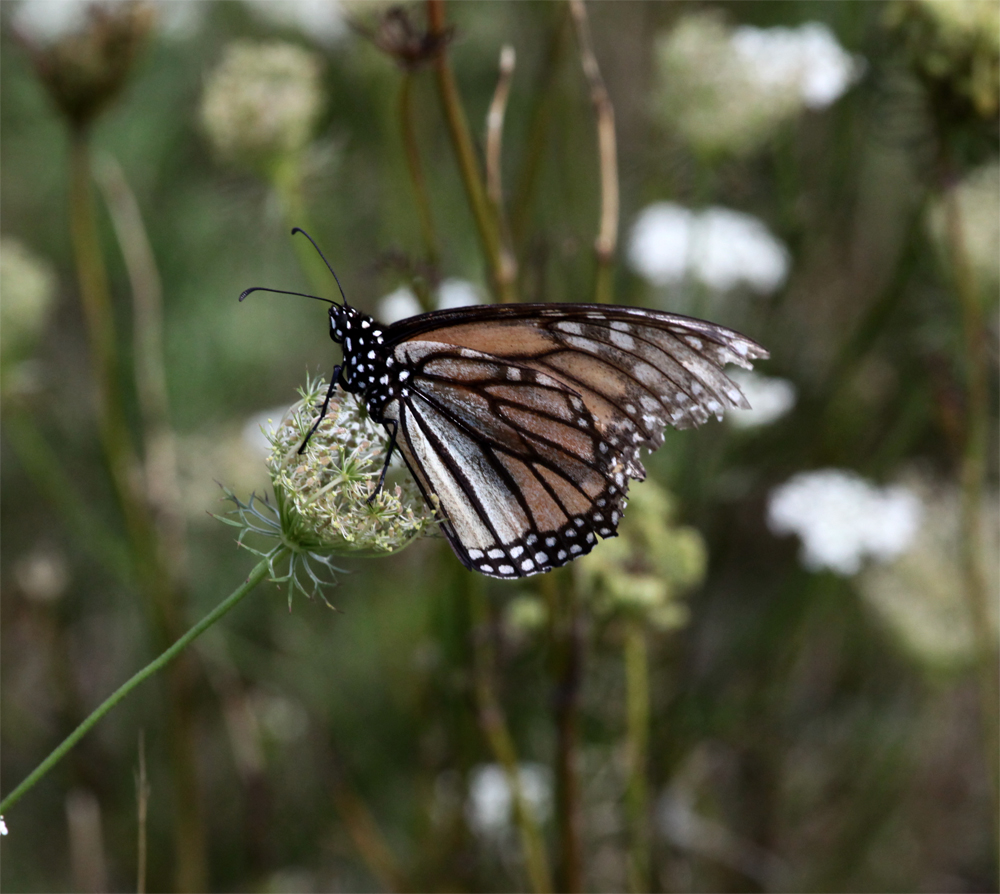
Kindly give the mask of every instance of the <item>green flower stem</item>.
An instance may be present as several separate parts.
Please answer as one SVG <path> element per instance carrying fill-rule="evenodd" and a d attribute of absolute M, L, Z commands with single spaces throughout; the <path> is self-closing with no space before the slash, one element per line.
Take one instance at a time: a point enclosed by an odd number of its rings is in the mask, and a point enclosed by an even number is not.
<path fill-rule="evenodd" d="M 516 249 L 524 250 L 527 240 L 534 198 L 543 161 L 549 148 L 549 131 L 552 120 L 552 113 L 558 93 L 555 83 L 567 42 L 569 18 L 567 3 L 551 4 L 554 19 L 542 70 L 531 93 L 532 108 L 528 133 L 513 200 L 510 218 L 513 243 Z"/>
<path fill-rule="evenodd" d="M 440 255 L 439 245 L 433 222 L 429 195 L 420 156 L 413 116 L 413 103 L 412 99 L 414 79 L 412 72 L 404 72 L 399 94 L 399 111 L 402 135 L 408 170 L 413 188 L 415 205 L 418 214 L 426 263 L 435 276 L 439 265 Z M 434 310 L 431 300 L 429 284 L 422 278 L 415 284 L 423 311 Z"/>
<path fill-rule="evenodd" d="M 42 763 L 0 803 L 0 814 L 4 814 L 25 794 L 47 774 L 90 729 L 134 689 L 169 663 L 197 638 L 232 609 L 268 575 L 268 563 L 265 559 L 256 565 L 243 584 L 157 658 L 137 673 L 111 695 L 82 722 Z"/>
<path fill-rule="evenodd" d="M 600 303 L 613 303 L 613 271 L 617 242 L 619 214 L 619 192 L 614 110 L 606 88 L 593 50 L 588 17 L 583 0 L 569 0 L 569 6 L 576 30 L 583 70 L 587 79 L 596 116 L 601 184 L 601 213 L 598 233 L 594 245 L 596 263 L 595 288 L 595 302 Z"/>
<path fill-rule="evenodd" d="M 91 360 L 99 396 L 99 428 L 102 447 L 126 529 L 139 586 L 146 603 L 147 623 L 155 648 L 165 648 L 180 632 L 183 593 L 173 567 L 166 563 L 141 482 L 140 466 L 126 419 L 122 389 L 121 371 L 110 292 L 99 239 L 92 190 L 89 131 L 82 125 L 70 129 L 70 230 Z M 171 759 L 172 788 L 176 803 L 174 823 L 177 883 L 182 890 L 203 890 L 206 883 L 206 859 L 203 823 L 197 777 L 191 695 L 193 673 L 182 661 L 167 674 L 168 746 Z"/>
<path fill-rule="evenodd" d="M 556 748 L 554 774 L 556 783 L 556 819 L 558 830 L 559 854 L 557 883 L 558 890 L 572 894 L 584 891 L 582 829 L 583 815 L 580 786 L 578 721 L 583 659 L 583 638 L 581 632 L 581 621 L 573 578 L 565 571 L 556 571 L 542 578 L 541 587 L 548 609 L 549 671 L 554 687 L 553 711 L 556 730 Z"/>
<path fill-rule="evenodd" d="M 554 891 L 545 846 L 533 809 L 524 794 L 520 779 L 519 763 L 515 747 L 502 707 L 497 699 L 492 680 L 494 656 L 490 643 L 489 614 L 484 579 L 477 575 L 469 575 L 469 593 L 473 616 L 473 647 L 474 685 L 481 727 L 495 758 L 504 770 L 512 796 L 515 823 L 519 832 L 524 860 L 532 889 L 538 894 Z"/>
<path fill-rule="evenodd" d="M 295 152 L 282 157 L 269 173 L 268 178 L 274 189 L 279 201 L 287 229 L 298 227 L 313 235 L 303 191 L 301 156 Z M 321 297 L 340 300 L 340 293 L 325 263 L 310 243 L 300 235 L 296 235 L 292 241 L 301 269 L 305 274 L 314 293 Z"/>
<path fill-rule="evenodd" d="M 152 522 L 165 557 L 165 564 L 173 569 L 175 579 L 184 578 L 187 564 L 186 527 L 181 501 L 177 464 L 177 445 L 170 423 L 163 325 L 163 289 L 154 254 L 138 203 L 121 167 L 113 156 L 104 155 L 97 164 L 98 183 L 103 194 L 126 266 L 131 286 L 133 306 L 133 336 L 136 391 L 143 424 L 145 489 L 147 499 L 154 509 Z"/>
<path fill-rule="evenodd" d="M 1000 746 L 1000 731 L 997 648 L 990 621 L 989 602 L 991 596 L 986 583 L 982 550 L 982 499 L 985 483 L 990 424 L 989 365 L 981 300 L 967 256 L 956 188 L 948 185 L 944 192 L 946 235 L 954 286 L 959 305 L 964 343 L 963 357 L 966 368 L 966 403 L 965 436 L 960 474 L 961 500 L 961 551 L 965 593 L 975 644 L 982 716 L 981 720 L 987 769 L 992 797 L 994 832 L 1000 834 L 1000 787 L 998 778 L 997 753 Z"/>
<path fill-rule="evenodd" d="M 626 811 L 628 831 L 627 875 L 630 891 L 640 894 L 650 890 L 650 862 L 649 843 L 647 765 L 650 713 L 647 633 L 639 621 L 631 620 L 626 625 L 624 652 L 626 683 L 627 722 L 626 729 L 627 780 L 626 785 Z"/>
<path fill-rule="evenodd" d="M 446 51 L 442 51 L 436 58 L 435 65 L 441 99 L 451 140 L 456 153 L 462 178 L 495 288 L 502 302 L 516 302 L 515 283 L 505 281 L 499 231 L 485 190 L 483 178 L 458 90 Z M 429 31 L 432 36 L 443 36 L 445 32 L 444 0 L 428 0 L 427 11 Z"/>

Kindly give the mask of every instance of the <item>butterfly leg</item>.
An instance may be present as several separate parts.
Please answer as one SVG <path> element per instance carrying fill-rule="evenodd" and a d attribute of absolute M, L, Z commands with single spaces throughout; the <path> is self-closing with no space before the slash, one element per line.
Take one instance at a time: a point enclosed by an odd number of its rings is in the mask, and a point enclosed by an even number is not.
<path fill-rule="evenodd" d="M 303 454 L 311 438 L 326 415 L 331 398 L 334 391 L 337 386 L 342 366 L 338 365 L 334 369 L 331 377 L 330 384 L 321 408 L 320 414 L 305 438 L 302 444 L 298 450 L 298 454 Z"/>
<path fill-rule="evenodd" d="M 383 422 L 386 428 L 391 424 L 392 426 L 386 457 L 377 486 L 366 502 L 370 505 L 383 488 L 385 478 L 391 459 L 393 451 L 395 447 L 398 428 L 398 421 L 395 419 L 390 419 Z"/>

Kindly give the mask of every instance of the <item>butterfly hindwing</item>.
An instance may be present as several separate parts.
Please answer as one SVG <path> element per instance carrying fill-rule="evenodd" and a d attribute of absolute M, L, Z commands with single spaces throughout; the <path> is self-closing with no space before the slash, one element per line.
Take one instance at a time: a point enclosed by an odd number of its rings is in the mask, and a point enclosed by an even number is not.
<path fill-rule="evenodd" d="M 426 495 L 435 494 L 446 534 L 465 565 L 488 575 L 509 578 L 547 571 L 590 551 L 600 536 L 613 536 L 623 507 L 627 478 L 623 464 L 608 451 L 583 400 L 558 380 L 525 366 L 505 363 L 490 355 L 431 342 L 413 341 L 399 347 L 395 356 L 411 370 L 406 398 L 388 411 L 398 413 L 399 447 Z"/>

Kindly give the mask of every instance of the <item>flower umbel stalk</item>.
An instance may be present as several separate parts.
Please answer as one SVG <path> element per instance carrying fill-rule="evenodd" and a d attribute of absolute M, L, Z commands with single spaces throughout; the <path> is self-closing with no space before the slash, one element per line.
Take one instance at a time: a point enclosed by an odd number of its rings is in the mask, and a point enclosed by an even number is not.
<path fill-rule="evenodd" d="M 190 644 L 232 609 L 268 575 L 269 566 L 267 561 L 261 561 L 250 573 L 245 582 L 219 605 L 160 655 L 121 686 L 85 719 L 28 777 L 0 802 L 0 814 L 7 811 L 51 770 L 86 733 L 113 708 L 138 686 L 172 661 Z"/>

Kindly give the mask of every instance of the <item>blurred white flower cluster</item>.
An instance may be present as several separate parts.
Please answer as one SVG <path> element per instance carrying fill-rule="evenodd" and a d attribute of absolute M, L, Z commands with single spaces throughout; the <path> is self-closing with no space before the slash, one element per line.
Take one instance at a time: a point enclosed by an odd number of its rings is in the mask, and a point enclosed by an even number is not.
<path fill-rule="evenodd" d="M 786 415 L 795 405 L 797 396 L 795 387 L 789 380 L 776 377 L 769 377 L 759 373 L 741 370 L 726 373 L 738 386 L 746 397 L 751 406 L 750 410 L 731 409 L 726 412 L 726 419 L 737 428 L 752 428 L 767 425 Z"/>
<path fill-rule="evenodd" d="M 377 304 L 376 316 L 383 324 L 388 325 L 422 312 L 419 300 L 412 290 L 406 286 L 402 286 L 379 300 Z M 465 280 L 452 278 L 442 281 L 435 294 L 435 310 L 445 310 L 484 303 L 482 295 L 475 285 Z"/>
<path fill-rule="evenodd" d="M 123 0 L 21 0 L 12 18 L 15 29 L 36 44 L 46 46 L 86 32 L 91 24 L 92 10 L 114 13 L 116 7 L 123 7 Z M 189 37 L 201 26 L 206 6 L 201 0 L 143 0 L 143 5 L 154 9 L 160 33 L 168 37 Z"/>
<path fill-rule="evenodd" d="M 994 161 L 972 171 L 954 187 L 958 211 L 959 234 L 969 263 L 981 288 L 989 289 L 995 303 L 996 287 L 1000 280 L 1000 174 L 1000 164 Z M 944 255 L 948 256 L 948 225 L 945 198 L 940 198 L 929 207 L 928 225 L 931 235 Z"/>
<path fill-rule="evenodd" d="M 961 509 L 959 492 L 953 487 L 935 487 L 926 482 L 918 481 L 913 485 L 925 502 L 924 518 L 911 549 L 890 564 L 866 568 L 858 580 L 860 591 L 906 652 L 931 669 L 962 669 L 976 660 L 975 638 L 963 576 Z M 1000 552 L 1000 503 L 994 491 L 983 502 L 982 540 L 977 546 L 983 561 L 990 638 L 996 643 L 1000 613 L 1000 569 L 996 560 Z"/>
<path fill-rule="evenodd" d="M 802 110 L 825 108 L 841 96 L 864 72 L 864 62 L 844 50 L 826 24 L 807 23 L 793 29 L 782 27 L 763 29 L 747 26 L 729 28 L 715 12 L 698 12 L 683 16 L 674 28 L 657 43 L 656 109 L 695 151 L 711 154 L 752 150 L 765 141 L 779 125 Z"/>
<path fill-rule="evenodd" d="M 781 286 L 787 277 L 790 262 L 789 251 L 758 218 L 726 208 L 712 207 L 696 211 L 671 202 L 657 202 L 642 210 L 633 225 L 628 248 L 628 260 L 635 271 L 656 286 L 676 285 L 692 279 L 720 293 L 743 285 L 759 294 L 769 294 Z"/>
<path fill-rule="evenodd" d="M 47 316 L 54 301 L 57 284 L 55 272 L 48 262 L 36 256 L 20 240 L 4 237 L 0 239 L 0 335 L 0 383 L 6 396 L 19 392 L 30 392 L 36 384 L 36 378 L 30 358 L 42 334 Z"/>
<path fill-rule="evenodd" d="M 221 61 L 206 81 L 201 112 L 203 127 L 221 158 L 268 171 L 277 162 L 304 149 L 309 141 L 322 106 L 319 57 L 297 46 L 282 42 L 259 43 L 239 40 L 228 47 Z"/>
<path fill-rule="evenodd" d="M 805 567 L 814 571 L 828 569 L 842 576 L 857 574 L 866 557 L 885 562 L 903 553 L 913 544 L 923 513 L 923 503 L 915 491 L 900 485 L 880 488 L 851 471 L 839 469 L 823 469 L 798 474 L 772 491 L 769 498 L 767 519 L 770 530 L 777 535 L 796 533 L 802 541 L 801 559 Z"/>
<path fill-rule="evenodd" d="M 475 766 L 470 775 L 466 816 L 471 828 L 483 837 L 494 838 L 500 837 L 508 831 L 512 824 L 513 797 L 505 769 L 498 764 L 493 763 Z M 551 772 L 548 767 L 535 763 L 521 763 L 518 767 L 518 781 L 524 798 L 532 809 L 538 822 L 543 822 L 552 812 L 552 789 Z"/>
<path fill-rule="evenodd" d="M 244 0 L 253 15 L 272 26 L 296 29 L 308 38 L 324 46 L 331 46 L 347 33 L 348 29 L 342 4 L 333 0 Z"/>

